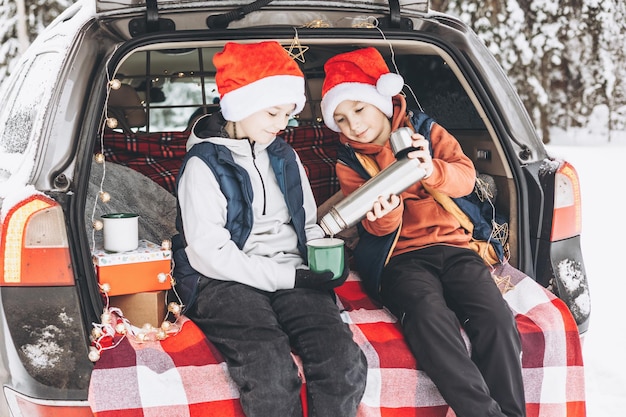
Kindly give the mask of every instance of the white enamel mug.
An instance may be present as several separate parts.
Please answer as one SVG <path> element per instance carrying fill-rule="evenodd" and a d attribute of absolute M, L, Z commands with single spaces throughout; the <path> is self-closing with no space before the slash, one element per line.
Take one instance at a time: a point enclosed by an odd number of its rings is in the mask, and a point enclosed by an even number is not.
<path fill-rule="evenodd" d="M 138 215 L 133 213 L 110 213 L 101 216 L 103 222 L 104 240 L 104 247 L 105 251 L 114 252 L 123 252 L 135 250 L 138 246 Z"/>

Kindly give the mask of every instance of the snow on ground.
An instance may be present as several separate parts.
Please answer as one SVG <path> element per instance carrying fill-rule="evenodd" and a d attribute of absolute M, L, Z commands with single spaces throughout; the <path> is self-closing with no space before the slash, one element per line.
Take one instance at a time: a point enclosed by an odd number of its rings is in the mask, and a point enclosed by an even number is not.
<path fill-rule="evenodd" d="M 623 170 L 626 165 L 626 131 L 611 133 L 609 143 L 606 129 L 586 129 L 565 131 L 553 130 L 551 144 L 546 147 L 552 156 L 565 158 L 577 169 L 581 184 L 583 226 L 582 233 L 582 247 L 591 295 L 591 316 L 590 327 L 584 339 L 583 352 L 585 364 L 587 404 L 588 417 L 622 417 L 626 415 L 626 323 L 624 319 L 624 306 L 626 299 L 626 272 L 619 261 L 625 257 L 626 220 L 622 193 L 625 188 L 626 174 Z"/>

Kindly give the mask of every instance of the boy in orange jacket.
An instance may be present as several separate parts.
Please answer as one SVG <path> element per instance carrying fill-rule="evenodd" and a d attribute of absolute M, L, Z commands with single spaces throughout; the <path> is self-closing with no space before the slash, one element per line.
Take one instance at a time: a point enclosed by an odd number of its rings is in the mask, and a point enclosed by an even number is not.
<path fill-rule="evenodd" d="M 471 237 L 456 218 L 432 197 L 430 189 L 453 198 L 465 196 L 473 191 L 476 175 L 472 161 L 465 155 L 456 139 L 442 127 L 422 113 L 407 111 L 404 97 L 400 95 L 403 85 L 403 77 L 389 71 L 384 59 L 375 48 L 370 47 L 334 56 L 326 63 L 321 106 L 325 125 L 339 133 L 342 145 L 336 170 L 342 192 L 347 196 L 373 175 L 396 160 L 389 143 L 391 131 L 404 126 L 426 133 L 430 140 L 418 133 L 412 135 L 414 149 L 407 157 L 419 159 L 427 175 L 399 195 L 381 195 L 359 225 L 360 240 L 355 251 L 357 266 L 365 285 L 399 318 L 407 341 L 420 366 L 436 384 L 443 397 L 459 417 L 525 417 L 525 403 L 521 367 L 521 343 L 514 318 L 483 260 L 469 245 Z M 471 357 L 460 331 L 461 325 L 471 340 Z"/>

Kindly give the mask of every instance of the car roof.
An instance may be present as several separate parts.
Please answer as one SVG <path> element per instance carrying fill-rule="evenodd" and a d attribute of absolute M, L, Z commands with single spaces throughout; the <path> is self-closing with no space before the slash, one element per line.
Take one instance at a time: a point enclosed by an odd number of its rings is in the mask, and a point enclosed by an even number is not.
<path fill-rule="evenodd" d="M 430 0 L 369 0 L 335 1 L 311 0 L 270 0 L 267 7 L 275 7 L 279 9 L 294 8 L 337 9 L 349 9 L 353 11 L 382 11 L 387 10 L 394 5 L 398 5 L 403 12 L 424 13 L 429 12 Z M 229 10 L 251 5 L 252 0 L 241 1 L 231 0 L 200 1 L 194 0 L 110 0 L 94 0 L 97 12 L 110 14 L 127 13 L 132 10 L 143 9 L 156 3 L 159 9 L 184 9 L 197 8 L 221 10 Z"/>

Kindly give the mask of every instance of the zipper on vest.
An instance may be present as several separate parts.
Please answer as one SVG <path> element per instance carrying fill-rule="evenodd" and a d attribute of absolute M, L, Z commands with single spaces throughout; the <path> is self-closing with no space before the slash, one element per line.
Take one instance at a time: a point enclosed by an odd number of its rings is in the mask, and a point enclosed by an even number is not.
<path fill-rule="evenodd" d="M 254 147 L 255 143 L 256 142 L 249 141 L 251 149 L 252 158 L 253 160 L 253 164 L 260 178 L 263 191 L 263 209 L 262 214 L 266 216 L 266 190 L 263 178 L 261 173 L 256 163 L 256 156 Z"/>

